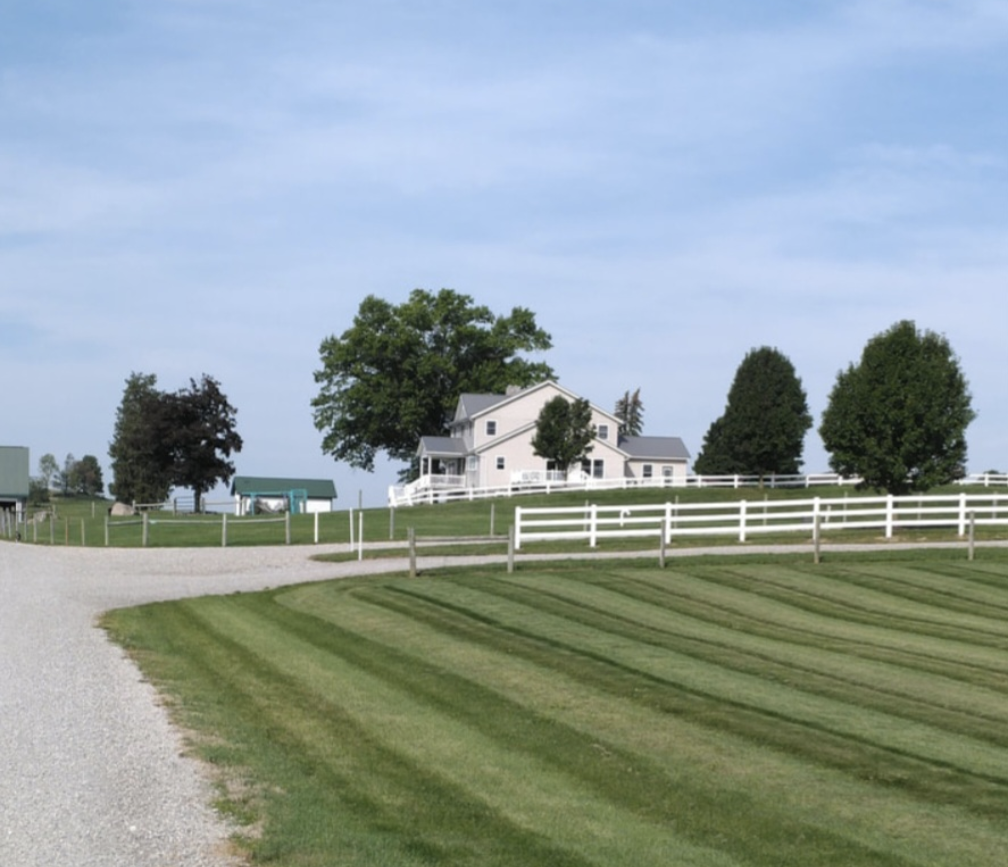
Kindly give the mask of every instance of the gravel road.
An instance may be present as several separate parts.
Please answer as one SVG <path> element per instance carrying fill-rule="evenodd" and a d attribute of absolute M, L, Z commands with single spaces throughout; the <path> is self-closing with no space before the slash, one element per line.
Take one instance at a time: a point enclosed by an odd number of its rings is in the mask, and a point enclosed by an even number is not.
<path fill-rule="evenodd" d="M 181 756 L 182 745 L 150 685 L 142 681 L 138 669 L 93 624 L 102 610 L 161 599 L 261 588 L 343 575 L 405 568 L 404 560 L 322 565 L 307 558 L 323 549 L 292 548 L 145 550 L 52 548 L 0 542 L 0 865 L 14 867 L 228 867 L 237 863 L 227 852 L 227 828 L 208 806 L 212 792 L 197 762 Z"/>

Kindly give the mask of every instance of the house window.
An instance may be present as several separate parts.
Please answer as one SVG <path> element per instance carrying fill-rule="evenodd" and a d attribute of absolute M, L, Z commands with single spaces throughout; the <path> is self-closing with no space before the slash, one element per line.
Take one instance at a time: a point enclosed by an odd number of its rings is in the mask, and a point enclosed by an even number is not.
<path fill-rule="evenodd" d="M 582 471 L 590 477 L 600 479 L 604 478 L 604 460 L 599 459 L 593 460 L 584 460 L 582 463 Z"/>
<path fill-rule="evenodd" d="M 644 464 L 642 468 L 642 472 L 643 478 L 649 479 L 653 477 L 653 465 L 649 464 Z"/>
<path fill-rule="evenodd" d="M 609 424 L 599 424 L 597 428 L 597 438 L 600 440 L 608 440 L 609 436 Z"/>
<path fill-rule="evenodd" d="M 496 470 L 505 470 L 505 456 L 496 456 Z"/>
<path fill-rule="evenodd" d="M 489 436 L 495 436 L 497 432 L 497 422 L 494 420 L 488 420 L 486 423 L 486 434 Z"/>
<path fill-rule="evenodd" d="M 662 477 L 667 480 L 673 478 L 674 472 L 674 467 L 666 465 L 662 467 Z"/>

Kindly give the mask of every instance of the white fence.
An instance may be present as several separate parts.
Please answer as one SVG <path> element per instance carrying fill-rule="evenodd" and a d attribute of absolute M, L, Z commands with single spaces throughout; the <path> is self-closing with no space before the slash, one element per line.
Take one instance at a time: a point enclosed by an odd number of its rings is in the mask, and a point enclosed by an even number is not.
<path fill-rule="evenodd" d="M 663 532 L 668 543 L 677 537 L 728 536 L 743 542 L 757 534 L 801 532 L 811 535 L 818 530 L 858 529 L 883 531 L 888 539 L 897 528 L 954 528 L 962 537 L 970 526 L 1008 526 L 1008 494 L 964 494 L 893 497 L 892 496 L 762 500 L 718 503 L 660 504 L 633 506 L 607 506 L 591 505 L 563 508 L 515 508 L 515 548 L 520 551 L 522 544 L 539 541 L 587 541 L 594 548 L 601 539 L 660 538 Z"/>
<path fill-rule="evenodd" d="M 853 485 L 860 481 L 856 478 L 849 478 L 830 473 L 801 475 L 773 475 L 764 477 L 739 475 L 707 476 L 696 475 L 643 478 L 628 477 L 604 479 L 587 477 L 575 480 L 558 479 L 549 475 L 530 475 L 504 486 L 476 488 L 464 486 L 463 477 L 424 477 L 408 485 L 390 487 L 388 497 L 389 507 L 408 506 L 484 499 L 566 491 L 591 491 L 668 488 L 742 488 L 762 486 L 768 488 L 805 488 L 824 485 Z"/>

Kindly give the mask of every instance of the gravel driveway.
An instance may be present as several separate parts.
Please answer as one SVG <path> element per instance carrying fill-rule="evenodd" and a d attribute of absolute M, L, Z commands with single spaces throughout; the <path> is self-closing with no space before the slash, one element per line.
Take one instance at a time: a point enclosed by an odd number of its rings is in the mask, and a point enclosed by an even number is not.
<path fill-rule="evenodd" d="M 227 855 L 227 829 L 207 805 L 213 794 L 197 763 L 180 755 L 182 746 L 151 686 L 141 680 L 137 667 L 93 625 L 102 610 L 162 599 L 253 589 L 351 574 L 404 568 L 403 560 L 322 565 L 307 558 L 326 549 L 289 548 L 148 550 L 52 548 L 0 542 L 0 865 L 12 867 L 218 867 L 237 863 Z"/>

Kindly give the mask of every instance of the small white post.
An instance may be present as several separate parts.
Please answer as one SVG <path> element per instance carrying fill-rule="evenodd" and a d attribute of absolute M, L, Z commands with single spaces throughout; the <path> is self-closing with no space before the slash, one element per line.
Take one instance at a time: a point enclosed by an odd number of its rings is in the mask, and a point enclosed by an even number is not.
<path fill-rule="evenodd" d="M 355 542 L 353 514 L 353 510 L 352 506 L 349 510 L 349 517 L 350 543 L 350 550 L 352 551 L 354 547 Z"/>
<path fill-rule="evenodd" d="M 894 495 L 888 494 L 886 500 L 886 526 L 885 535 L 887 539 L 891 539 L 893 535 L 894 517 Z"/>
<path fill-rule="evenodd" d="M 519 506 L 515 508 L 514 527 L 514 546 L 516 551 L 521 549 L 522 517 L 522 507 Z"/>
<path fill-rule="evenodd" d="M 358 560 L 363 561 L 363 510 L 358 510 Z"/>
<path fill-rule="evenodd" d="M 747 504 L 746 500 L 741 500 L 739 506 L 739 542 L 743 544 L 746 540 L 746 524 Z"/>
<path fill-rule="evenodd" d="M 961 493 L 959 496 L 959 535 L 961 539 L 966 534 L 966 522 L 967 518 L 966 509 L 966 493 Z"/>
<path fill-rule="evenodd" d="M 318 545 L 319 541 L 319 512 L 314 512 L 314 544 Z"/>
<path fill-rule="evenodd" d="M 597 504 L 592 504 L 590 508 L 590 547 L 594 549 L 597 545 L 598 523 L 598 509 Z"/>

